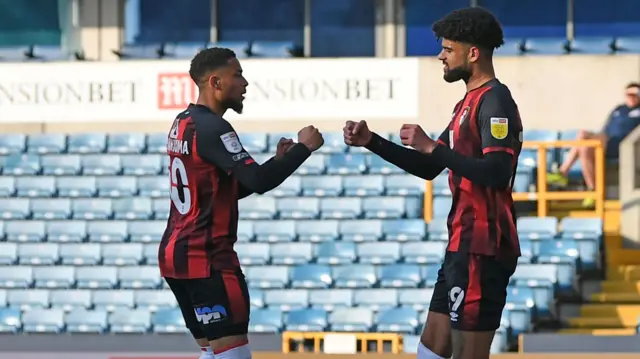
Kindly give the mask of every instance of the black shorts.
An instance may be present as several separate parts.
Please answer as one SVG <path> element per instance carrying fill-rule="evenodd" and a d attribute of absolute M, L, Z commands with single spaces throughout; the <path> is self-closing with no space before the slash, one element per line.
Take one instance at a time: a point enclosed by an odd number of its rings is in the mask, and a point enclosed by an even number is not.
<path fill-rule="evenodd" d="M 196 339 L 206 338 L 210 341 L 229 336 L 247 334 L 249 321 L 250 305 L 248 290 L 245 278 L 241 271 L 215 271 L 209 278 L 193 279 L 185 279 L 165 278 L 176 299 L 181 311 L 187 327 Z"/>
<path fill-rule="evenodd" d="M 446 252 L 444 262 L 439 271 L 429 310 L 435 312 L 450 315 L 452 329 L 464 331 L 493 331 L 499 328 L 503 309 L 506 301 L 508 283 L 516 268 L 517 258 L 497 261 L 495 257 L 465 253 L 451 252 Z"/>

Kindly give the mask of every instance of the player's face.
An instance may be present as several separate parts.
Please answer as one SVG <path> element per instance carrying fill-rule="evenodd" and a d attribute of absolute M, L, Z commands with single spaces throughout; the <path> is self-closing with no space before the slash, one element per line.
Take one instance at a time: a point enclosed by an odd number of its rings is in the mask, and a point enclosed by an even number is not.
<path fill-rule="evenodd" d="M 248 83 L 244 77 L 242 67 L 237 59 L 234 58 L 229 61 L 229 66 L 227 66 L 221 76 L 220 93 L 221 97 L 220 100 L 225 106 L 227 108 L 231 109 L 239 114 L 242 113 L 243 107 L 243 103 Z"/>
<path fill-rule="evenodd" d="M 626 101 L 627 106 L 632 108 L 637 106 L 640 105 L 640 88 L 635 87 L 631 87 L 631 88 L 626 89 L 625 95 Z"/>
<path fill-rule="evenodd" d="M 450 83 L 462 80 L 466 82 L 471 77 L 472 71 L 469 60 L 469 47 L 464 44 L 444 39 L 442 41 L 442 49 L 438 57 L 438 59 L 443 62 L 444 80 Z"/>

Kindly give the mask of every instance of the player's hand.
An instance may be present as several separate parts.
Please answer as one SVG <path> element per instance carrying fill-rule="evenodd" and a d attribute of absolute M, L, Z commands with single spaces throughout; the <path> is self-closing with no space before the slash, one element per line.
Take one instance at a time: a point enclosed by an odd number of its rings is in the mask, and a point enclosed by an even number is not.
<path fill-rule="evenodd" d="M 419 125 L 413 124 L 404 124 L 401 128 L 400 132 L 400 136 L 402 144 L 406 146 L 409 146 L 421 152 L 429 154 L 433 151 L 437 144 L 434 140 L 429 137 Z"/>
<path fill-rule="evenodd" d="M 276 159 L 278 159 L 282 158 L 287 151 L 295 144 L 293 140 L 285 138 L 281 138 L 277 144 L 276 155 L 275 154 Z"/>
<path fill-rule="evenodd" d="M 324 140 L 322 135 L 317 128 L 311 125 L 301 129 L 298 133 L 298 142 L 304 144 L 312 153 L 318 149 L 324 144 Z"/>
<path fill-rule="evenodd" d="M 365 146 L 370 142 L 372 137 L 372 133 L 369 129 L 366 121 L 361 121 L 357 123 L 352 121 L 347 121 L 343 129 L 344 141 L 347 145 L 354 146 L 358 147 Z"/>

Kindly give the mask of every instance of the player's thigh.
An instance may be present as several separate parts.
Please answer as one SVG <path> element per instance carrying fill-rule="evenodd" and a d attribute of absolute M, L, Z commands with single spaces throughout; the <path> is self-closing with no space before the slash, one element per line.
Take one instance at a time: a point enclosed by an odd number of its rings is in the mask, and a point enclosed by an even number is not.
<path fill-rule="evenodd" d="M 185 284 L 188 280 L 171 278 L 165 278 L 165 280 L 169 286 L 170 289 L 173 293 L 182 314 L 186 326 L 191 332 L 195 339 L 203 339 L 205 336 L 196 318 L 193 305 L 192 306 L 190 295 Z"/>
<path fill-rule="evenodd" d="M 246 341 L 250 310 L 248 288 L 244 277 L 240 271 L 216 271 L 208 278 L 190 280 L 189 292 L 195 316 L 208 340 L 214 342 L 227 343 L 221 338 L 232 338 L 234 343 L 237 339 Z"/>
<path fill-rule="evenodd" d="M 448 290 L 442 266 L 438 273 L 438 277 L 434 289 L 430 304 L 427 318 L 424 329 L 421 335 L 421 341 L 423 345 L 433 352 L 443 357 L 450 358 L 452 349 L 451 345 L 449 311 Z"/>

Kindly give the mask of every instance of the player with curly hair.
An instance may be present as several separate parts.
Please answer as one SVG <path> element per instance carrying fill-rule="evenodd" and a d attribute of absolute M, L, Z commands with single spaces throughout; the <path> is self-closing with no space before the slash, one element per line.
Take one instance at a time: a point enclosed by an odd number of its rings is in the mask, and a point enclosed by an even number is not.
<path fill-rule="evenodd" d="M 418 359 L 440 359 L 452 357 L 456 359 L 489 359 L 491 346 L 495 332 L 499 328 L 502 313 L 506 300 L 506 288 L 515 270 L 520 251 L 512 192 L 513 180 L 522 143 L 522 125 L 517 106 L 508 88 L 496 78 L 492 61 L 493 51 L 503 44 L 503 32 L 499 23 L 491 13 L 479 6 L 454 11 L 435 23 L 432 28 L 437 38 L 442 41 L 442 50 L 438 57 L 444 67 L 444 80 L 450 83 L 462 80 L 466 83 L 466 95 L 455 107 L 450 123 L 437 140 L 430 139 L 417 124 L 404 124 L 399 132 L 402 143 L 414 149 L 409 149 L 386 140 L 369 130 L 366 123 L 347 122 L 344 131 L 345 143 L 354 146 L 364 146 L 381 157 L 410 173 L 427 180 L 432 180 L 445 169 L 449 169 L 449 183 L 452 194 L 452 207 L 448 218 L 449 242 L 442 267 L 439 271 L 426 323 L 417 352 Z"/>

